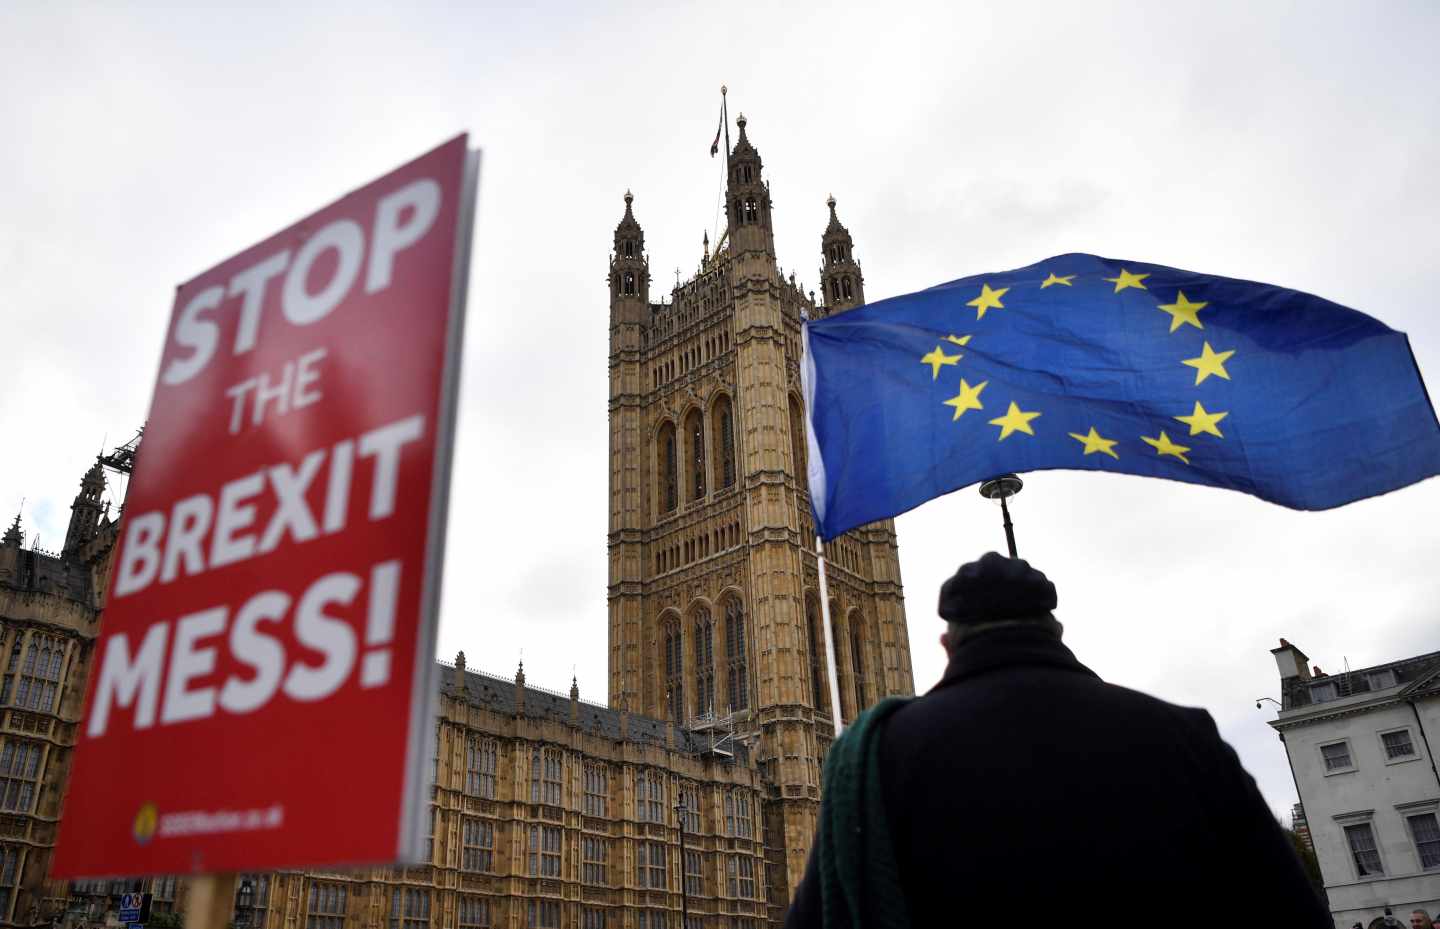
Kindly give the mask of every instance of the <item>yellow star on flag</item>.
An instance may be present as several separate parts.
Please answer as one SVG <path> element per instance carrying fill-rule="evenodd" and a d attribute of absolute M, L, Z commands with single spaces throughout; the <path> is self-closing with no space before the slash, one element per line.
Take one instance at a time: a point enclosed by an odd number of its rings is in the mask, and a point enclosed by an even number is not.
<path fill-rule="evenodd" d="M 1209 302 L 1192 302 L 1188 300 L 1182 291 L 1178 291 L 1176 302 L 1166 305 L 1159 305 L 1159 309 L 1170 314 L 1172 318 L 1169 332 L 1173 333 L 1182 323 L 1188 323 L 1198 329 L 1204 329 L 1203 325 L 1198 319 L 1198 312 L 1207 306 Z"/>
<path fill-rule="evenodd" d="M 1150 277 L 1150 273 L 1134 274 L 1122 268 L 1117 278 L 1104 278 L 1105 281 L 1115 283 L 1114 294 L 1129 288 L 1147 289 L 1143 283 L 1144 278 Z"/>
<path fill-rule="evenodd" d="M 951 334 L 946 336 L 946 341 L 958 345 L 963 346 L 968 345 L 972 337 L 970 334 L 960 337 Z"/>
<path fill-rule="evenodd" d="M 1193 413 L 1188 416 L 1176 416 L 1175 419 L 1190 426 L 1190 436 L 1205 433 L 1224 438 L 1216 424 L 1227 416 L 1228 412 L 1211 413 L 1206 411 L 1200 403 L 1196 400 Z"/>
<path fill-rule="evenodd" d="M 1142 440 L 1154 447 L 1160 456 L 1169 455 L 1173 456 L 1188 464 L 1188 460 L 1183 453 L 1190 451 L 1189 447 L 1181 446 L 1172 442 L 1166 433 L 1162 430 L 1158 439 L 1145 436 L 1141 436 Z"/>
<path fill-rule="evenodd" d="M 1029 422 L 1042 414 L 1038 412 L 1022 412 L 1016 403 L 1012 401 L 1007 412 L 1004 416 L 990 420 L 989 424 L 1000 426 L 1002 431 L 997 441 L 1003 440 L 1014 432 L 1019 431 L 1033 436 L 1034 434 Z"/>
<path fill-rule="evenodd" d="M 1230 378 L 1223 364 L 1236 352 L 1232 350 L 1216 353 L 1206 340 L 1203 345 L 1201 357 L 1186 359 L 1181 363 L 1196 368 L 1196 375 L 1195 386 L 1200 385 L 1209 376 L 1213 375 L 1229 380 Z"/>
<path fill-rule="evenodd" d="M 1073 286 L 1073 281 L 1076 275 L 1059 276 L 1051 272 L 1045 281 L 1041 283 L 1041 288 L 1044 289 L 1056 284 L 1068 286 Z"/>
<path fill-rule="evenodd" d="M 1106 439 L 1099 435 L 1096 429 L 1092 425 L 1087 436 L 1075 433 L 1069 433 L 1069 436 L 1084 444 L 1084 455 L 1089 455 L 1097 452 L 1106 454 L 1118 461 L 1118 455 L 1113 449 L 1119 440 Z"/>
<path fill-rule="evenodd" d="M 987 309 L 992 308 L 1004 308 L 1001 298 L 1007 292 L 1009 288 L 992 289 L 988 284 L 982 284 L 982 290 L 981 295 L 965 304 L 977 308 L 977 321 L 983 318 Z"/>
<path fill-rule="evenodd" d="M 958 420 L 967 410 L 983 408 L 979 398 L 981 392 L 988 384 L 987 380 L 973 387 L 962 377 L 960 384 L 960 393 L 948 400 L 944 401 L 945 405 L 950 405 L 956 409 L 951 422 Z"/>
<path fill-rule="evenodd" d="M 946 355 L 938 344 L 933 351 L 922 357 L 921 362 L 930 365 L 932 369 L 932 381 L 938 378 L 938 374 L 941 367 L 947 365 L 956 365 L 963 356 L 959 353 L 952 355 Z"/>

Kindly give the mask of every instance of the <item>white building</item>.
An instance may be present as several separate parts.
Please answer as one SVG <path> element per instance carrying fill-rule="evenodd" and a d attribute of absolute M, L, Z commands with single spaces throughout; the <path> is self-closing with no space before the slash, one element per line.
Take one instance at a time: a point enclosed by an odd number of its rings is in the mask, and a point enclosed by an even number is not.
<path fill-rule="evenodd" d="M 1281 679 L 1282 709 L 1272 723 L 1285 746 L 1337 926 L 1369 925 L 1389 906 L 1402 924 L 1408 924 L 1411 909 L 1424 908 L 1433 916 L 1440 910 L 1440 774 L 1432 748 L 1440 748 L 1440 652 L 1327 676 L 1296 647 L 1283 639 L 1274 653 Z"/>

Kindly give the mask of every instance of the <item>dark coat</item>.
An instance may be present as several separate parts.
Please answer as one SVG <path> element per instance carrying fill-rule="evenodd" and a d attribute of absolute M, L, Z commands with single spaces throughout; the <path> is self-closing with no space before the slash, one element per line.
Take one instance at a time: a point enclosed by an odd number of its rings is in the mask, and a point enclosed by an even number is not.
<path fill-rule="evenodd" d="M 962 642 L 937 687 L 890 717 L 881 740 L 881 780 L 902 882 L 913 925 L 983 925 L 981 921 L 1050 922 L 1060 912 L 1085 924 L 1333 926 L 1289 843 L 1253 782 L 1204 710 L 1179 707 L 1101 680 L 1044 629 L 1019 626 L 986 631 Z M 786 922 L 787 927 L 821 926 L 816 862 L 813 853 Z"/>

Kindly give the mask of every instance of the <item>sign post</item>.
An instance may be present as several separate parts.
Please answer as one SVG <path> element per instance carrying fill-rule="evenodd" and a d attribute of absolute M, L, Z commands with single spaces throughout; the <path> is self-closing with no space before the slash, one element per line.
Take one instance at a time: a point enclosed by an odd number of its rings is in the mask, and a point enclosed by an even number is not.
<path fill-rule="evenodd" d="M 462 135 L 212 268 L 178 288 L 143 442 L 132 474 L 52 871 L 55 878 L 184 873 L 209 875 L 191 885 L 191 927 L 226 925 L 237 871 L 416 861 L 422 855 L 434 734 L 435 634 L 478 156 Z"/>

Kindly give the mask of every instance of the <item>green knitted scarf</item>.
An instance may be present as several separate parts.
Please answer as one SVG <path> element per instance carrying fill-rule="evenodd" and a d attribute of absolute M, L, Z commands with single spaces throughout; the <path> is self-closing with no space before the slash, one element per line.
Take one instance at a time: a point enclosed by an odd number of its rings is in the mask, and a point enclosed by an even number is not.
<path fill-rule="evenodd" d="M 909 703 L 909 699 L 892 697 L 884 700 L 859 715 L 855 722 L 832 744 L 825 762 L 818 842 L 823 926 L 830 929 L 909 929 L 911 923 L 901 885 L 882 793 L 879 763 L 880 737 L 885 719 L 896 710 Z"/>

